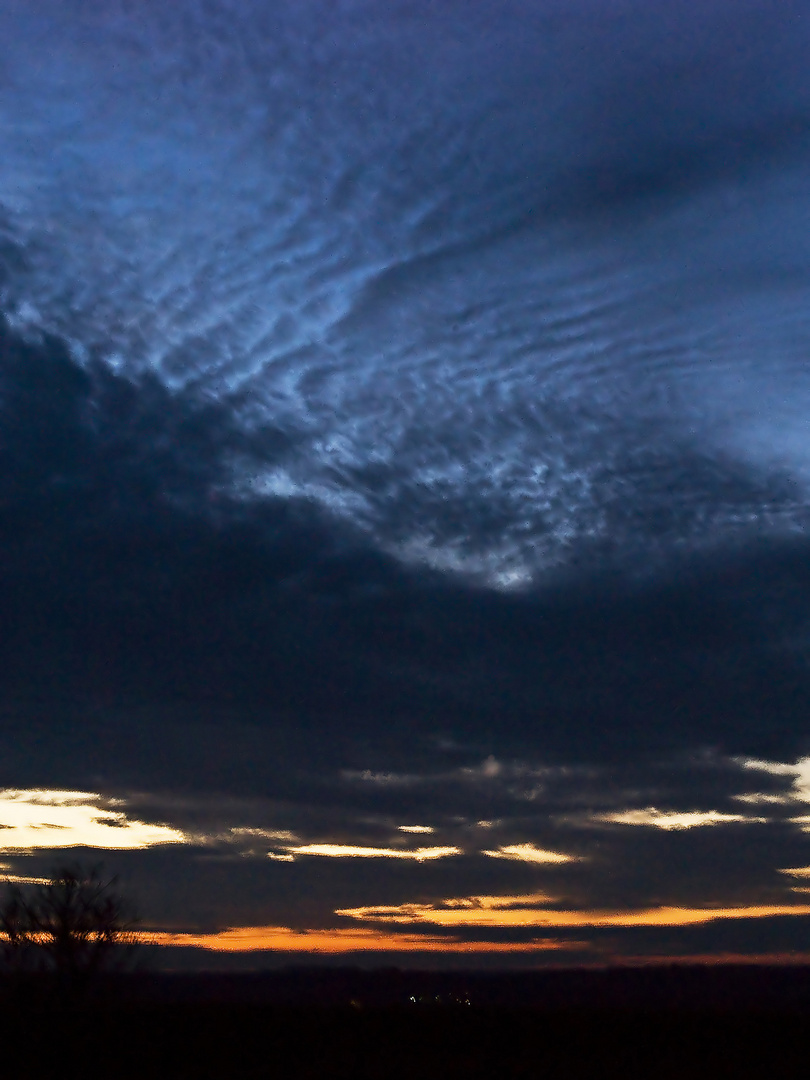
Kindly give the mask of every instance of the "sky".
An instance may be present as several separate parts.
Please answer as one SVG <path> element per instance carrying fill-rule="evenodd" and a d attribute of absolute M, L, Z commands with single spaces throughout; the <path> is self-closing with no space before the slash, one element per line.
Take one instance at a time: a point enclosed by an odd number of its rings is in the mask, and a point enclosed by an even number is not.
<path fill-rule="evenodd" d="M 6 0 L 0 15 L 0 872 L 10 881 L 40 878 L 69 858 L 102 863 L 136 902 L 160 964 L 194 968 L 265 967 L 289 962 L 523 967 L 701 960 L 810 960 L 810 316 L 810 2 L 801 0 L 268 0 Z"/>

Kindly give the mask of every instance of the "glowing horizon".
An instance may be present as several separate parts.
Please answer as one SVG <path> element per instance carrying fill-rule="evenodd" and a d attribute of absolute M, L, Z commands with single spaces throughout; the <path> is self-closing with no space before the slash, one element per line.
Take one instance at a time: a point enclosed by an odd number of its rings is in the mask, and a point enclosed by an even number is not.
<path fill-rule="evenodd" d="M 761 817 L 749 817 L 745 815 L 723 813 L 718 811 L 662 811 L 651 805 L 647 808 L 612 812 L 595 815 L 594 820 L 608 823 L 632 826 L 650 826 L 664 830 L 684 830 L 693 828 L 736 823 L 765 823 L 769 819 Z"/>
<path fill-rule="evenodd" d="M 765 918 L 779 916 L 810 915 L 810 905 L 754 905 L 746 907 L 710 908 L 663 906 L 631 910 L 574 910 L 539 908 L 514 904 L 507 907 L 477 904 L 473 898 L 445 900 L 442 906 L 418 903 L 339 909 L 334 914 L 362 921 L 403 924 L 425 924 L 450 927 L 529 928 L 676 926 L 697 925 L 723 919 Z M 535 898 L 526 897 L 527 903 Z"/>
<path fill-rule="evenodd" d="M 140 938 L 144 944 L 200 948 L 220 952 L 246 952 L 267 950 L 320 953 L 337 953 L 361 951 L 404 952 L 499 953 L 580 950 L 588 948 L 587 943 L 541 939 L 518 943 L 485 941 L 466 941 L 458 938 L 433 935 L 399 934 L 364 928 L 299 930 L 282 926 L 233 927 L 207 934 L 157 932 L 140 934 Z"/>

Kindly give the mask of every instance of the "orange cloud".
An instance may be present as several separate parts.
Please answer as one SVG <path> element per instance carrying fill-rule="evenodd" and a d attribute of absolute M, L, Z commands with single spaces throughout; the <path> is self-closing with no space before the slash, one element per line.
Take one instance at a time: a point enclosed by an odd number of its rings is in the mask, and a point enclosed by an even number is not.
<path fill-rule="evenodd" d="M 267 950 L 332 954 L 359 951 L 469 953 L 480 952 L 485 953 L 502 952 L 507 953 L 583 949 L 588 947 L 585 943 L 538 938 L 528 942 L 515 943 L 484 941 L 469 942 L 458 938 L 433 935 L 400 934 L 364 928 L 303 930 L 295 930 L 288 927 L 264 926 L 234 928 L 207 934 L 175 934 L 160 932 L 139 935 L 144 943 L 165 946 L 195 947 L 218 952 L 245 952 Z"/>
<path fill-rule="evenodd" d="M 696 925 L 723 919 L 739 919 L 805 915 L 810 914 L 810 905 L 780 905 L 716 908 L 691 908 L 668 906 L 626 911 L 586 910 L 565 910 L 513 905 L 481 904 L 479 898 L 445 900 L 441 906 L 415 903 L 392 906 L 374 906 L 337 910 L 336 914 L 357 920 L 400 924 L 426 924 L 449 927 L 474 927 L 502 928 L 539 927 L 549 928 L 665 926 Z M 520 898 L 507 898 L 514 902 Z"/>
<path fill-rule="evenodd" d="M 367 922 L 489 929 L 667 926 L 697 925 L 721 919 L 741 919 L 810 914 L 810 905 L 779 905 L 719 908 L 656 907 L 633 911 L 565 910 L 536 907 L 551 899 L 543 894 L 505 896 L 475 896 L 446 900 L 440 905 L 418 903 L 337 910 L 335 915 Z M 545 951 L 580 951 L 593 949 L 593 944 L 579 940 L 560 940 L 546 937 L 520 942 L 473 940 L 428 933 L 401 933 L 376 926 L 303 930 L 280 926 L 247 926 L 200 934 L 159 932 L 139 934 L 144 943 L 162 946 L 191 947 L 220 952 L 245 952 L 266 950 L 334 954 L 360 951 L 470 953 L 529 953 Z M 689 962 L 689 957 L 638 958 L 639 962 Z M 732 962 L 736 957 L 705 955 L 693 962 Z M 627 962 L 627 958 L 616 957 L 615 962 Z"/>

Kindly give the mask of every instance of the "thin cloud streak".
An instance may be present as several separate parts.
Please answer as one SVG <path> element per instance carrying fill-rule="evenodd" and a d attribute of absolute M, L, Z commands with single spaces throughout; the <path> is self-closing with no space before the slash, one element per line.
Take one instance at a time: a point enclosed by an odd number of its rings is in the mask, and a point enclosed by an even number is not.
<path fill-rule="evenodd" d="M 299 855 L 338 858 L 383 858 L 422 861 L 449 857 L 463 854 L 459 847 L 425 847 L 414 849 L 383 848 L 323 843 L 288 847 L 284 849 L 285 854 L 294 858 Z"/>
<path fill-rule="evenodd" d="M 493 850 L 483 850 L 482 854 L 492 858 L 511 860 L 532 863 L 555 864 L 579 861 L 578 857 L 537 848 L 530 843 L 519 844 L 502 846 Z"/>
<path fill-rule="evenodd" d="M 734 823 L 767 823 L 767 818 L 724 813 L 717 811 L 663 811 L 651 806 L 643 809 L 619 811 L 595 815 L 592 820 L 609 823 L 633 826 L 650 826 L 665 830 L 684 830 L 692 828 Z"/>
<path fill-rule="evenodd" d="M 570 910 L 527 908 L 486 908 L 473 905 L 466 906 L 465 901 L 451 900 L 445 902 L 448 906 L 440 907 L 429 904 L 410 904 L 339 909 L 335 914 L 354 919 L 384 923 L 411 924 L 415 923 L 452 927 L 464 926 L 498 928 L 542 927 L 557 928 L 580 927 L 652 927 L 697 925 L 720 920 L 735 920 L 810 915 L 810 905 L 766 905 L 719 908 L 693 908 L 666 906 L 630 911 Z"/>
<path fill-rule="evenodd" d="M 371 928 L 299 930 L 281 926 L 232 928 L 209 934 L 155 932 L 141 934 L 141 940 L 146 944 L 200 948 L 217 952 L 247 952 L 267 950 L 324 954 L 335 954 L 363 951 L 467 953 L 528 953 L 567 950 L 581 950 L 588 947 L 582 942 L 535 939 L 529 942 L 467 941 L 454 937 L 385 933 Z"/>

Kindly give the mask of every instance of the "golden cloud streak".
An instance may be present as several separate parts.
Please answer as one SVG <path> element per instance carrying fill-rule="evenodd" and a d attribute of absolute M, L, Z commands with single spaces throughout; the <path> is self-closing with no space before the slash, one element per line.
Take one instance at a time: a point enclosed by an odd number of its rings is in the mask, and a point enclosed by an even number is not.
<path fill-rule="evenodd" d="M 512 845 L 502 846 L 493 850 L 483 850 L 482 854 L 494 858 L 513 860 L 534 863 L 550 864 L 577 861 L 577 857 L 537 848 L 531 842 Z"/>
<path fill-rule="evenodd" d="M 294 846 L 286 846 L 283 850 L 289 856 L 302 855 L 341 858 L 378 858 L 409 859 L 421 862 L 422 861 L 448 857 L 463 854 L 459 847 L 422 847 L 415 849 L 383 848 L 323 843 Z"/>
<path fill-rule="evenodd" d="M 594 820 L 610 823 L 635 826 L 651 826 L 665 830 L 678 830 L 732 823 L 764 823 L 768 819 L 760 817 L 754 818 L 743 815 L 721 813 L 713 810 L 707 811 L 671 812 L 661 811 L 654 807 L 648 807 L 643 809 L 630 810 L 596 815 Z"/>
<path fill-rule="evenodd" d="M 744 907 L 692 908 L 665 906 L 631 911 L 543 909 L 530 907 L 487 905 L 476 902 L 476 898 L 446 900 L 443 906 L 416 903 L 393 906 L 373 906 L 337 910 L 334 914 L 363 921 L 402 924 L 426 924 L 447 927 L 525 928 L 620 927 L 699 925 L 717 920 L 809 915 L 809 905 L 768 905 Z"/>
<path fill-rule="evenodd" d="M 295 930 L 289 927 L 263 926 L 234 928 L 208 934 L 154 932 L 138 935 L 145 944 L 202 948 L 218 952 L 244 952 L 269 950 L 331 954 L 362 951 L 467 953 L 505 953 L 587 949 L 587 943 L 539 939 L 518 943 L 479 941 L 472 942 L 434 935 L 400 934 L 361 928 L 339 929 Z"/>

